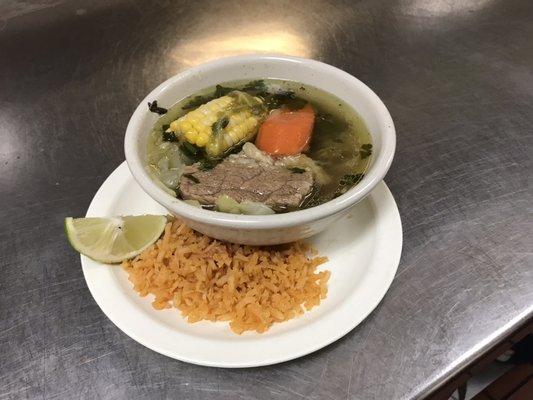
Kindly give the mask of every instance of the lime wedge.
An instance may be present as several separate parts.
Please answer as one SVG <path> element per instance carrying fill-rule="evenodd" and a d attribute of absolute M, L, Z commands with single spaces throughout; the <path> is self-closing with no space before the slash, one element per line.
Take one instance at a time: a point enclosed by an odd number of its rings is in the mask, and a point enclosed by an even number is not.
<path fill-rule="evenodd" d="M 75 250 L 97 261 L 105 263 L 117 263 L 136 256 L 156 241 L 161 235 L 164 230 L 167 220 L 165 216 L 157 215 L 144 215 L 140 216 L 129 216 L 106 218 L 66 218 L 64 224 L 66 234 L 70 243 Z"/>

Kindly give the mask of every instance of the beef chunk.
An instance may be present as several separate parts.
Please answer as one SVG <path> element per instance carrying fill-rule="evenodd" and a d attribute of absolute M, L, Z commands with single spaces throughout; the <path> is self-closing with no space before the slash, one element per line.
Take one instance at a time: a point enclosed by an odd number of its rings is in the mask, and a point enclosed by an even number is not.
<path fill-rule="evenodd" d="M 179 190 L 183 199 L 196 200 L 205 205 L 214 203 L 219 196 L 225 194 L 239 202 L 246 200 L 263 203 L 275 210 L 281 210 L 297 208 L 312 189 L 314 180 L 312 175 L 309 171 L 297 169 L 291 170 L 285 167 L 248 157 L 246 153 L 242 152 L 236 155 L 231 155 L 212 169 L 203 171 L 198 163 L 186 167 L 180 180 Z"/>

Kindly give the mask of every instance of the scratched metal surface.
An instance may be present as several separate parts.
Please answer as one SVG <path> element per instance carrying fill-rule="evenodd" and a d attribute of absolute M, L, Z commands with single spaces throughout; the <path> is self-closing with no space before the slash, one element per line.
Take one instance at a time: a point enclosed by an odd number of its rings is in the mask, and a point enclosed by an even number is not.
<path fill-rule="evenodd" d="M 196 399 L 402 399 L 422 397 L 488 346 L 532 315 L 533 307 L 532 223 L 527 217 L 530 188 L 533 105 L 533 2 L 526 0 L 429 0 L 330 2 L 326 1 L 170 2 L 151 3 L 143 1 L 73 2 L 43 1 L 3 1 L 0 6 L 0 266 L 0 399 L 142 399 L 165 398 Z M 404 225 L 404 250 L 397 277 L 381 305 L 367 320 L 341 340 L 312 355 L 280 365 L 246 370 L 224 370 L 188 365 L 149 351 L 120 332 L 102 313 L 89 294 L 81 273 L 78 256 L 69 248 L 62 231 L 63 217 L 83 215 L 102 180 L 123 160 L 123 134 L 130 115 L 141 98 L 164 79 L 192 65 L 220 56 L 253 51 L 281 52 L 324 60 L 349 72 L 371 85 L 389 107 L 398 130 L 398 153 L 386 180 L 398 202 Z"/>

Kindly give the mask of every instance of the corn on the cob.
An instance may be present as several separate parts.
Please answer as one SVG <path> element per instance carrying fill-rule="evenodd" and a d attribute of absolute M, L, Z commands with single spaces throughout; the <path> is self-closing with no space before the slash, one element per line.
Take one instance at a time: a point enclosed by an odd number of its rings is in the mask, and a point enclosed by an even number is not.
<path fill-rule="evenodd" d="M 266 114 L 266 110 L 261 99 L 239 91 L 234 91 L 228 95 L 212 100 L 172 122 L 169 129 L 179 137 L 205 150 L 207 156 L 211 158 L 219 158 L 232 147 L 245 141 L 252 140 L 257 133 L 260 124 Z"/>

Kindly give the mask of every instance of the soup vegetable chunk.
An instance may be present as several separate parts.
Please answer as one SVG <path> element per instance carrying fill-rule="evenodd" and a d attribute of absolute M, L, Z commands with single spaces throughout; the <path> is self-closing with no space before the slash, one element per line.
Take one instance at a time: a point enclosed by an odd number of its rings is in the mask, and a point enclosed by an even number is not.
<path fill-rule="evenodd" d="M 168 192 L 192 205 L 206 209 L 239 214 L 270 214 L 294 211 L 319 205 L 343 194 L 362 179 L 371 159 L 372 145 L 368 131 L 354 110 L 338 98 L 316 88 L 295 82 L 269 79 L 257 81 L 241 81 L 226 83 L 185 98 L 167 110 L 155 101 L 150 103 L 150 111 L 162 114 L 150 134 L 147 147 L 148 169 L 155 181 Z"/>

